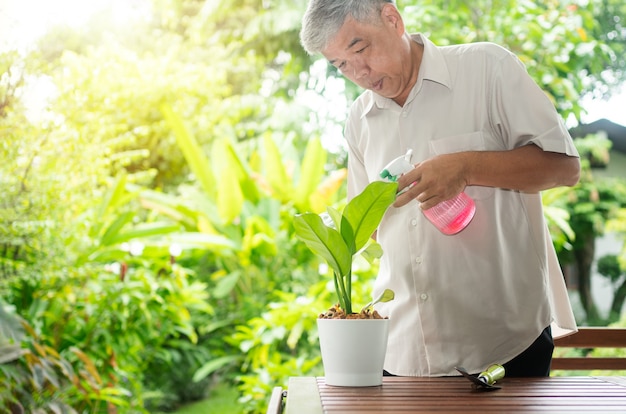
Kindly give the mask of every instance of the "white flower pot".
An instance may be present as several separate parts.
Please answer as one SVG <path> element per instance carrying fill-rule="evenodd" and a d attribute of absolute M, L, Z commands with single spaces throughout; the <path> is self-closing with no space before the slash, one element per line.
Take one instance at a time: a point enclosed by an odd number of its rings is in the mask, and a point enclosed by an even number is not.
<path fill-rule="evenodd" d="M 318 319 L 317 323 L 326 384 L 336 386 L 352 386 L 356 387 L 377 386 L 382 384 L 383 368 L 387 345 L 389 319 Z"/>

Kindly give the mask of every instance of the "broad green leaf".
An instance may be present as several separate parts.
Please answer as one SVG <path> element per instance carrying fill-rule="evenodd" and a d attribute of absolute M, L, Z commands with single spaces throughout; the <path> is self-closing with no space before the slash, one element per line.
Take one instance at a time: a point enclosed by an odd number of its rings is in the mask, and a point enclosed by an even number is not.
<path fill-rule="evenodd" d="M 89 234 L 93 237 L 97 237 L 100 233 L 104 223 L 102 219 L 107 216 L 110 211 L 114 211 L 116 207 L 126 203 L 130 197 L 126 196 L 126 188 L 127 178 L 125 174 L 119 174 L 114 183 L 113 187 L 107 191 L 103 200 L 99 207 L 97 214 L 98 219 L 94 224 Z"/>
<path fill-rule="evenodd" d="M 385 289 L 379 296 L 366 305 L 365 305 L 363 309 L 367 309 L 371 307 L 377 303 L 383 303 L 388 302 L 394 299 L 395 295 L 394 291 L 389 289 Z"/>
<path fill-rule="evenodd" d="M 120 388 L 107 387 L 102 389 L 98 392 L 102 395 L 115 396 L 129 396 L 127 397 L 133 396 L 131 392 L 125 389 L 121 388 Z"/>
<path fill-rule="evenodd" d="M 225 356 L 223 357 L 217 358 L 210 361 L 198 369 L 194 374 L 192 378 L 193 382 L 197 382 L 201 381 L 219 369 L 229 364 L 238 360 L 240 356 Z"/>
<path fill-rule="evenodd" d="M 215 233 L 211 223 L 206 223 L 208 220 L 203 212 L 196 210 L 189 206 L 184 204 L 186 202 L 177 195 L 164 193 L 148 189 L 137 187 L 140 202 L 142 206 L 147 209 L 152 210 L 168 217 L 184 226 L 189 231 L 201 230 L 204 226 L 207 230 L 206 232 Z M 135 187 L 130 185 L 126 187 Z"/>
<path fill-rule="evenodd" d="M 304 331 L 304 325 L 300 319 L 292 328 L 290 332 L 286 342 L 288 346 L 291 350 L 295 350 L 302 335 Z"/>
<path fill-rule="evenodd" d="M 22 349 L 20 345 L 5 345 L 0 347 L 0 364 L 5 364 L 11 362 L 20 358 L 27 353 L 28 350 Z"/>
<path fill-rule="evenodd" d="M 240 258 L 242 265 L 250 260 L 250 256 L 254 254 L 260 254 L 272 257 L 276 255 L 278 249 L 275 238 L 275 232 L 271 225 L 263 218 L 258 216 L 247 217 L 244 233 Z"/>
<path fill-rule="evenodd" d="M 340 232 L 343 239 L 347 246 L 351 256 L 357 252 L 355 236 L 355 231 L 352 226 L 352 225 L 348 220 L 345 215 L 341 216 Z"/>
<path fill-rule="evenodd" d="M 334 226 L 336 229 L 340 229 L 341 225 L 342 217 L 342 213 L 336 209 L 331 206 L 327 206 L 327 211 L 332 220 L 333 220 Z"/>
<path fill-rule="evenodd" d="M 296 204 L 302 212 L 308 210 L 310 205 L 309 196 L 314 194 L 316 188 L 324 175 L 324 168 L 327 158 L 327 153 L 321 144 L 320 139 L 314 138 L 308 141 L 304 155 L 300 172 L 300 178 L 295 191 L 294 199 Z"/>
<path fill-rule="evenodd" d="M 259 191 L 256 183 L 249 172 L 248 172 L 234 147 L 228 142 L 224 142 L 224 147 L 227 163 L 228 163 L 225 170 L 229 173 L 234 173 L 239 183 L 243 196 L 247 199 L 254 203 L 257 203 L 260 197 Z"/>
<path fill-rule="evenodd" d="M 267 179 L 273 191 L 279 199 L 286 201 L 290 200 L 294 191 L 292 181 L 287 173 L 279 150 L 269 133 L 268 133 L 263 136 L 263 140 L 265 152 L 265 165 L 267 173 Z"/>
<path fill-rule="evenodd" d="M 244 200 L 243 194 L 235 176 L 224 176 L 218 180 L 218 195 L 217 199 L 218 209 L 221 218 L 227 223 L 231 223 L 240 215 Z"/>
<path fill-rule="evenodd" d="M 372 240 L 372 242 L 366 245 L 365 249 L 361 250 L 361 256 L 365 258 L 371 264 L 375 259 L 379 259 L 383 254 L 382 248 L 379 243 Z"/>
<path fill-rule="evenodd" d="M 115 184 L 112 190 L 108 192 L 104 202 L 101 206 L 100 213 L 100 217 L 106 216 L 106 211 L 115 207 L 121 204 L 119 201 L 123 196 L 126 191 L 125 186 L 127 182 L 127 178 L 126 174 L 119 174 L 116 179 Z"/>
<path fill-rule="evenodd" d="M 39 391 L 43 390 L 45 382 L 44 367 L 40 364 L 36 364 L 32 366 L 31 371 L 32 375 L 31 380 L 35 390 Z"/>
<path fill-rule="evenodd" d="M 343 214 L 351 226 L 354 232 L 355 251 L 359 250 L 364 246 L 374 233 L 388 207 L 392 204 L 395 199 L 397 187 L 397 183 L 393 183 L 378 181 L 371 183 L 358 195 L 351 200 L 345 207 Z"/>
<path fill-rule="evenodd" d="M 104 246 L 114 244 L 114 240 L 119 234 L 119 233 L 124 226 L 131 222 L 135 216 L 135 212 L 127 212 L 118 216 L 113 222 L 106 230 L 99 243 Z"/>
<path fill-rule="evenodd" d="M 201 185 L 207 197 L 214 200 L 216 188 L 215 179 L 211 171 L 210 164 L 202 149 L 197 141 L 178 114 L 174 112 L 170 105 L 165 104 L 161 106 L 161 110 L 166 120 L 172 129 L 177 143 L 183 154 L 191 170 L 194 174 Z"/>
<path fill-rule="evenodd" d="M 10 340 L 18 344 L 22 341 L 24 334 L 24 329 L 29 330 L 29 335 L 33 328 L 27 324 L 22 324 L 21 318 L 12 313 L 9 313 L 8 308 L 5 309 L 0 299 L 0 345 L 6 344 Z M 34 301 L 35 304 L 38 301 Z"/>
<path fill-rule="evenodd" d="M 100 390 L 96 393 L 89 393 L 89 397 L 97 401 L 108 402 L 116 406 L 122 407 L 128 404 L 127 402 L 128 398 L 122 398 L 103 394 Z"/>
<path fill-rule="evenodd" d="M 319 215 L 312 213 L 306 213 L 304 214 L 295 216 L 294 221 L 297 236 L 316 254 L 320 255 L 338 275 L 344 276 L 350 272 L 352 256 L 349 251 L 339 232 L 326 226 Z"/>
<path fill-rule="evenodd" d="M 226 223 L 230 223 L 240 215 L 244 201 L 244 197 L 238 177 L 238 164 L 229 155 L 228 144 L 222 140 L 217 140 L 214 145 L 212 152 L 215 163 L 215 175 L 217 178 L 217 203 L 219 215 Z"/>
<path fill-rule="evenodd" d="M 217 282 L 216 286 L 213 291 L 213 296 L 217 299 L 223 298 L 230 294 L 237 284 L 241 276 L 241 271 L 235 271 L 223 277 Z"/>
<path fill-rule="evenodd" d="M 118 233 L 107 239 L 105 245 L 112 245 L 128 241 L 133 239 L 153 237 L 156 236 L 163 236 L 180 230 L 181 226 L 177 224 L 157 222 L 158 223 L 150 223 L 140 224 L 123 233 Z"/>
<path fill-rule="evenodd" d="M 548 206 L 544 206 L 544 214 L 549 221 L 554 224 L 567 236 L 569 240 L 575 241 L 576 235 L 569 223 L 570 216 L 567 210 L 558 207 Z"/>

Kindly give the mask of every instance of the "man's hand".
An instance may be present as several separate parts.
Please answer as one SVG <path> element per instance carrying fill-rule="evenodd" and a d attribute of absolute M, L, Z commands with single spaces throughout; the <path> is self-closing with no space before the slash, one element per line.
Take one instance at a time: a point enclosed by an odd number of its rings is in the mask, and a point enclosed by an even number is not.
<path fill-rule="evenodd" d="M 440 155 L 417 164 L 413 170 L 401 176 L 398 180 L 398 189 L 410 188 L 398 196 L 394 204 L 395 207 L 400 207 L 415 199 L 420 203 L 421 208 L 425 210 L 430 208 L 441 202 L 452 198 L 462 192 L 467 184 L 464 170 L 463 153 L 448 154 Z"/>

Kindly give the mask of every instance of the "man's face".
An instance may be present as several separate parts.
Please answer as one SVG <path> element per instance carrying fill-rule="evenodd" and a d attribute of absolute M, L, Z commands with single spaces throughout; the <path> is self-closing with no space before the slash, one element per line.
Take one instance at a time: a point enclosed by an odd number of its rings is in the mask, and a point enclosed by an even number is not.
<path fill-rule="evenodd" d="M 415 81 L 417 73 L 411 54 L 409 43 L 404 35 L 404 27 L 401 19 L 395 7 L 387 5 L 383 8 L 382 21 L 375 25 L 371 24 L 359 23 L 349 16 L 341 28 L 322 53 L 332 65 L 339 69 L 344 76 L 363 88 L 371 90 L 382 96 L 396 100 L 402 106 Z"/>

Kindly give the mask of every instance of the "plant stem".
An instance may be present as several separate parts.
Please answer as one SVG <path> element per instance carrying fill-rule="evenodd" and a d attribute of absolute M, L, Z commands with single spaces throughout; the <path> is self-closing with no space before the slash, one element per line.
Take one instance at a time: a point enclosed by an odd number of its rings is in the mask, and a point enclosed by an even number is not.
<path fill-rule="evenodd" d="M 347 314 L 348 312 L 349 301 L 346 301 L 346 289 L 343 280 L 342 276 L 334 272 L 335 289 L 338 294 L 338 297 L 341 307 Z"/>
<path fill-rule="evenodd" d="M 352 306 L 351 299 L 351 285 L 352 280 L 351 273 L 351 269 L 346 276 L 346 299 L 345 297 L 346 303 L 346 314 L 348 314 L 352 313 L 352 309 L 351 304 Z"/>

